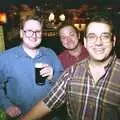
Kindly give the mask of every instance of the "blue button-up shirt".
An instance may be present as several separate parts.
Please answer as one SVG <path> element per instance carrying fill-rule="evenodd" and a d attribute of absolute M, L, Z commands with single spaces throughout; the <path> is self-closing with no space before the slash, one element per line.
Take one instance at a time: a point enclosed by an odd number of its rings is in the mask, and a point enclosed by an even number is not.
<path fill-rule="evenodd" d="M 0 54 L 0 107 L 4 108 L 5 109 L 9 107 L 13 104 L 16 105 L 21 108 L 22 112 L 25 113 L 29 111 L 32 107 L 48 93 L 53 85 L 57 79 L 57 78 L 61 73 L 63 70 L 61 63 L 55 53 L 51 49 L 42 47 L 39 50 L 39 54 L 34 58 L 32 58 L 26 54 L 21 45 L 20 46 L 10 49 Z M 35 63 L 37 63 L 40 62 L 48 64 L 53 67 L 54 73 L 53 79 L 51 80 L 46 80 L 46 81 L 45 85 L 37 85 L 35 82 L 35 68 L 34 70 Z M 6 94 L 5 92 L 6 90 Z"/>

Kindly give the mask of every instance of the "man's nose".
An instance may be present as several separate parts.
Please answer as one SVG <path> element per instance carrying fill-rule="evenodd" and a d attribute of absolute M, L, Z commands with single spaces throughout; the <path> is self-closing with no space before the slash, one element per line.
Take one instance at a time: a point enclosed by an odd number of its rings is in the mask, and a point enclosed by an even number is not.
<path fill-rule="evenodd" d="M 68 40 L 72 39 L 68 36 L 66 36 L 66 41 L 70 41 Z"/>
<path fill-rule="evenodd" d="M 36 32 L 34 32 L 32 36 L 32 37 L 36 37 Z"/>
<path fill-rule="evenodd" d="M 99 35 L 96 39 L 96 42 L 94 43 L 98 44 L 102 44 L 102 41 L 100 36 Z"/>

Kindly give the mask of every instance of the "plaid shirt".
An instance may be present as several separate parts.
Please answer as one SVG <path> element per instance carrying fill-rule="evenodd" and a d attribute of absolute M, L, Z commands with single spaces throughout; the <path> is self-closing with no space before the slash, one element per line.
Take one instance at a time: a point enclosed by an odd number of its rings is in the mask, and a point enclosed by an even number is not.
<path fill-rule="evenodd" d="M 69 68 L 63 73 L 59 79 L 59 80 L 53 88 L 49 95 L 43 100 L 46 105 L 51 109 L 55 109 L 61 105 L 61 104 L 66 103 L 69 120 L 120 120 L 120 60 L 116 59 L 116 57 L 113 57 L 109 64 L 106 68 L 106 73 L 99 79 L 97 83 L 93 83 L 93 78 L 90 72 L 88 65 L 88 59 L 82 61 L 74 65 Z"/>

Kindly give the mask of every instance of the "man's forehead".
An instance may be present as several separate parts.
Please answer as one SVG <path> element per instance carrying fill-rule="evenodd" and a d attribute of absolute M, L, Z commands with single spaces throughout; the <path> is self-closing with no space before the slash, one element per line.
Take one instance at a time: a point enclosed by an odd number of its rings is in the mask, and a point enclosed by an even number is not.
<path fill-rule="evenodd" d="M 97 33 L 110 32 L 110 26 L 108 24 L 104 23 L 98 23 L 100 22 L 96 23 L 98 22 L 93 22 L 89 24 L 87 28 L 87 33 Z"/>
<path fill-rule="evenodd" d="M 75 32 L 75 29 L 71 26 L 67 26 L 63 27 L 60 31 L 62 32 L 66 31 L 70 31 L 71 33 L 71 31 L 74 32 Z"/>
<path fill-rule="evenodd" d="M 33 27 L 33 28 L 37 27 L 41 27 L 41 25 L 39 21 L 35 20 L 29 20 L 25 22 L 24 27 L 25 28 L 29 28 Z"/>

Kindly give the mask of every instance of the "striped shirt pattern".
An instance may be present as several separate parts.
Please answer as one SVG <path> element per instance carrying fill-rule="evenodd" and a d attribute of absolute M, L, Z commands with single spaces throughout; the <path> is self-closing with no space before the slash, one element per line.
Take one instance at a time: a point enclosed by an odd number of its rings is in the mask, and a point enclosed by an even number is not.
<path fill-rule="evenodd" d="M 57 109 L 61 104 L 66 103 L 68 116 L 66 119 L 71 120 L 120 120 L 120 60 L 116 59 L 115 55 L 113 57 L 109 63 L 105 68 L 106 71 L 104 75 L 95 83 L 88 67 L 89 59 L 86 59 L 78 63 L 77 63 L 66 70 L 65 71 L 61 76 L 56 84 L 50 92 L 48 96 L 43 100 L 46 105 L 51 109 Z"/>

